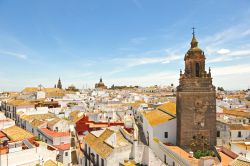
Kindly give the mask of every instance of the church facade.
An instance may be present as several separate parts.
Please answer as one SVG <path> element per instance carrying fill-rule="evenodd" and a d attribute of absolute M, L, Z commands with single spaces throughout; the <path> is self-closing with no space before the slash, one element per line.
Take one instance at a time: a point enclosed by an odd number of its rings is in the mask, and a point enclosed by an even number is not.
<path fill-rule="evenodd" d="M 185 63 L 185 70 L 183 74 L 180 70 L 179 86 L 177 88 L 176 98 L 177 108 L 177 145 L 186 149 L 192 150 L 192 151 L 209 149 L 216 145 L 216 95 L 215 88 L 212 84 L 211 69 L 207 73 L 205 66 L 205 62 L 206 58 L 203 51 L 198 47 L 198 43 L 195 36 L 193 31 L 193 37 L 191 42 L 191 46 L 185 55 L 184 59 Z"/>

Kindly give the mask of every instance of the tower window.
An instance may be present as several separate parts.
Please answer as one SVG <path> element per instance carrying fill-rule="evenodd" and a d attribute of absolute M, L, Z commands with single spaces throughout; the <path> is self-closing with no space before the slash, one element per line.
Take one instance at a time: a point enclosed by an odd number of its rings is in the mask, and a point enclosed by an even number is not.
<path fill-rule="evenodd" d="M 199 63 L 196 63 L 196 77 L 199 77 L 200 73 L 199 75 L 200 71 L 200 67 Z"/>
<path fill-rule="evenodd" d="M 217 137 L 220 137 L 220 131 L 217 131 Z"/>
<path fill-rule="evenodd" d="M 238 131 L 238 137 L 242 137 L 241 132 L 242 131 Z"/>
<path fill-rule="evenodd" d="M 168 138 L 168 132 L 165 132 L 164 136 L 165 134 L 165 138 Z"/>

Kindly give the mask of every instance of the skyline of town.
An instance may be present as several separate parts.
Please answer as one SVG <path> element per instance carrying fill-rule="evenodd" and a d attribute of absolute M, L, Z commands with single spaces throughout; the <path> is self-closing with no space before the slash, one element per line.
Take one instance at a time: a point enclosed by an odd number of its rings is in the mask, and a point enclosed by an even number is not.
<path fill-rule="evenodd" d="M 207 60 L 206 69 L 211 68 L 215 86 L 223 87 L 228 90 L 245 89 L 249 88 L 250 77 L 246 76 L 250 74 L 250 48 L 249 44 L 250 28 L 250 23 L 249 19 L 250 13 L 248 0 L 235 4 L 231 1 L 184 2 L 181 7 L 178 2 L 169 4 L 163 0 L 156 3 L 137 0 L 118 2 L 113 1 L 101 2 L 89 1 L 70 3 L 60 3 L 60 1 L 37 3 L 31 1 L 28 3 L 1 1 L 0 6 L 0 54 L 1 68 L 0 72 L 1 84 L 0 91 L 17 91 L 29 86 L 33 87 L 41 84 L 45 87 L 53 87 L 60 76 L 64 88 L 74 84 L 78 89 L 84 86 L 93 87 L 101 76 L 107 86 L 116 85 L 132 85 L 145 86 L 178 84 L 178 78 L 179 70 L 184 68 L 183 58 L 191 40 L 192 26 L 196 27 L 196 34 L 200 47 L 204 50 Z M 201 7 L 206 4 L 206 8 Z"/>
<path fill-rule="evenodd" d="M 133 0 L 76 0 L 72 1 L 62 0 L 36 0 L 16 1 L 0 0 L 0 166 L 250 166 L 250 18 L 250 0 L 230 0 L 201 0 L 173 1 L 159 0 L 155 1 Z"/>

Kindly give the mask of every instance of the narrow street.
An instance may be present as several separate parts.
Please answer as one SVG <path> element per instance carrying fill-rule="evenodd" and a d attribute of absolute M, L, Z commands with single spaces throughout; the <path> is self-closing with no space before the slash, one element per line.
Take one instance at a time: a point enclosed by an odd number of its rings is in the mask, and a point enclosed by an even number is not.
<path fill-rule="evenodd" d="M 139 123 L 137 119 L 135 121 L 138 128 L 138 136 L 139 142 L 144 143 L 142 144 L 147 145 L 147 141 L 145 135 L 143 131 L 142 125 Z"/>
<path fill-rule="evenodd" d="M 72 164 L 74 165 L 78 165 L 78 160 L 76 150 L 77 146 L 76 145 L 76 140 L 77 142 L 74 132 L 71 132 L 71 150 L 72 148 L 71 152 L 71 156 Z"/>

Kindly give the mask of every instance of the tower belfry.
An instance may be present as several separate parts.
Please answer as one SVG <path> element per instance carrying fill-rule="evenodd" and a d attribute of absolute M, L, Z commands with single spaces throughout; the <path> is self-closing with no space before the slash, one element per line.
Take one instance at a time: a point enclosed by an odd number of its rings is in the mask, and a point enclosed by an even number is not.
<path fill-rule="evenodd" d="M 191 47 L 190 48 L 185 55 L 184 59 L 185 63 L 185 68 L 184 73 L 180 72 L 179 85 L 177 88 L 177 144 L 182 147 L 194 150 L 209 148 L 216 145 L 216 101 L 215 88 L 212 83 L 211 71 L 209 67 L 209 72 L 206 71 L 205 64 L 205 60 L 206 58 L 203 51 L 198 47 L 198 42 L 196 38 L 194 28 L 193 29 L 191 44 L 190 42 Z"/>

